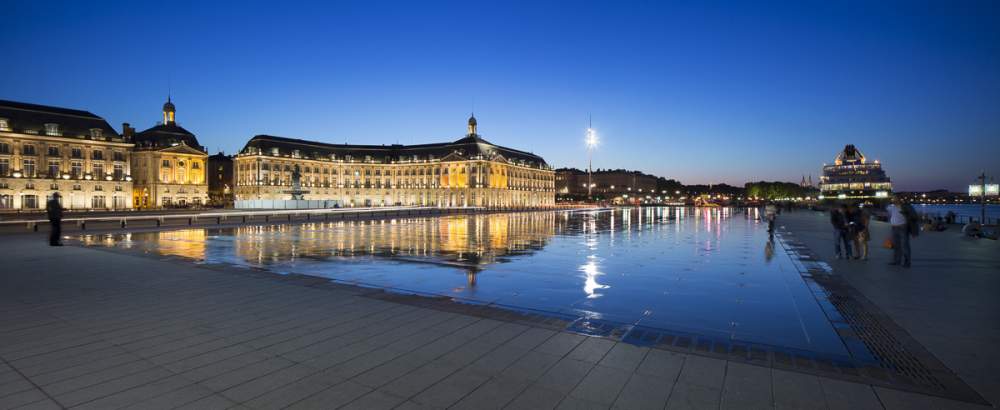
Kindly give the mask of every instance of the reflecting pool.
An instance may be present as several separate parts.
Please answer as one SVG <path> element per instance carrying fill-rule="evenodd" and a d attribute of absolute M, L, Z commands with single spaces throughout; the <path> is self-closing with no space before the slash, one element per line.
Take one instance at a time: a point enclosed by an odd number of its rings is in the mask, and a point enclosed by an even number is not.
<path fill-rule="evenodd" d="M 780 242 L 771 242 L 755 209 L 661 207 L 587 211 L 551 211 L 277 225 L 87 236 L 80 237 L 86 245 L 116 247 L 207 262 L 264 268 L 276 272 L 322 276 L 344 282 L 408 292 L 437 294 L 483 303 L 558 313 L 829 354 L 846 355 L 846 348 Z"/>

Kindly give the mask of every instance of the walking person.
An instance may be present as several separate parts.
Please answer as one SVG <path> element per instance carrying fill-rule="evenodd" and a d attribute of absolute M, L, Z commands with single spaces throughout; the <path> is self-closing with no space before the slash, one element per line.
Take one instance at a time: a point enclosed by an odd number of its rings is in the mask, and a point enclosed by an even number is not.
<path fill-rule="evenodd" d="M 853 205 L 845 205 L 845 219 L 847 227 L 846 232 L 848 246 L 853 252 L 853 259 L 858 259 L 860 256 L 858 239 L 859 225 L 859 220 L 860 216 L 858 213 L 858 208 L 852 204 Z"/>
<path fill-rule="evenodd" d="M 50 233 L 49 242 L 50 246 L 64 246 L 61 242 L 61 220 L 63 216 L 63 207 L 61 206 L 59 193 L 54 193 L 50 199 L 46 202 L 46 211 L 50 224 Z"/>
<path fill-rule="evenodd" d="M 765 207 L 765 219 L 767 220 L 769 237 L 773 240 L 774 231 L 775 225 L 776 220 L 777 208 L 773 203 L 768 203 Z"/>
<path fill-rule="evenodd" d="M 916 236 L 919 232 L 918 218 L 912 207 L 902 202 L 899 197 L 894 197 L 891 204 L 886 209 L 889 215 L 889 220 L 892 232 L 893 252 L 893 260 L 889 265 L 901 265 L 906 268 L 911 267 L 911 257 L 910 236 Z"/>

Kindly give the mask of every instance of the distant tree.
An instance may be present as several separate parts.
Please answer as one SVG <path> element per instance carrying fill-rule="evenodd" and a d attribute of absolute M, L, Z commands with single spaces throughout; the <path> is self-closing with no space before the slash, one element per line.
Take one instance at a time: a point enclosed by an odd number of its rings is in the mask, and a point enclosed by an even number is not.
<path fill-rule="evenodd" d="M 815 197 L 820 193 L 817 189 L 810 187 L 803 187 L 798 184 L 789 182 L 777 182 L 760 181 L 745 184 L 745 195 L 748 197 L 754 197 L 772 200 L 785 198 L 810 197 Z"/>

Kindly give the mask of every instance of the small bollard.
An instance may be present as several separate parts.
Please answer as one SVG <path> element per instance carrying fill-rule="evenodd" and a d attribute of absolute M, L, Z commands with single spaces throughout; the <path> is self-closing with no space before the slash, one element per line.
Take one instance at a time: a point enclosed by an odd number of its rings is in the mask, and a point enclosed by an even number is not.
<path fill-rule="evenodd" d="M 36 223 L 29 223 L 31 226 L 34 232 L 38 232 L 38 224 Z"/>
<path fill-rule="evenodd" d="M 242 216 L 242 222 L 245 223 L 246 223 L 246 216 L 244 216 L 246 215 Z"/>
<path fill-rule="evenodd" d="M 81 221 L 80 224 L 80 229 L 82 230 L 86 230 L 86 221 Z"/>
<path fill-rule="evenodd" d="M 126 228 L 126 220 L 123 218 L 120 222 L 120 226 L 122 229 Z"/>
<path fill-rule="evenodd" d="M 162 218 L 157 218 L 155 221 L 157 227 L 160 227 L 163 221 Z"/>
<path fill-rule="evenodd" d="M 221 224 L 221 217 L 217 217 L 216 220 L 217 218 L 217 225 Z"/>
<path fill-rule="evenodd" d="M 190 218 L 189 216 L 188 220 L 188 224 L 189 226 L 193 224 L 193 218 Z"/>

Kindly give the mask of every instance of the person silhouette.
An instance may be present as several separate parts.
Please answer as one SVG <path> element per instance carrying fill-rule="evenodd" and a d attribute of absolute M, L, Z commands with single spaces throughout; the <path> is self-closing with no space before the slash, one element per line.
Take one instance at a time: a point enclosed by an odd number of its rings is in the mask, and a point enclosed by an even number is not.
<path fill-rule="evenodd" d="M 60 202 L 60 194 L 55 192 L 46 204 L 46 211 L 50 224 L 50 233 L 49 242 L 50 246 L 63 246 L 61 239 L 61 220 L 63 216 L 63 208 Z"/>

